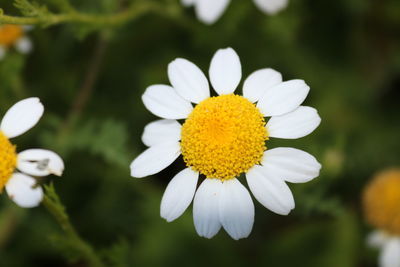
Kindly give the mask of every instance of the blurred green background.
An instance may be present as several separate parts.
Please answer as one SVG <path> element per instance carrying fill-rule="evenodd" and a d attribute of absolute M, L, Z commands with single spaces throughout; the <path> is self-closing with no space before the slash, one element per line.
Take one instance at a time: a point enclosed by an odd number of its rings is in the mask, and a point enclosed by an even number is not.
<path fill-rule="evenodd" d="M 12 51 L 0 63 L 0 115 L 16 102 L 28 96 L 39 96 L 45 106 L 45 114 L 38 126 L 28 133 L 13 140 L 18 146 L 18 151 L 38 147 L 51 149 L 63 155 L 66 166 L 63 178 L 51 177 L 73 223 L 82 237 L 93 245 L 108 266 L 296 266 L 319 267 L 376 266 L 378 252 L 367 247 L 365 237 L 372 229 L 364 222 L 360 200 L 363 187 L 377 171 L 400 164 L 400 0 L 331 0 L 325 1 L 291 0 L 288 8 L 275 16 L 265 16 L 249 0 L 234 0 L 216 25 L 206 26 L 197 21 L 192 9 L 182 9 L 176 17 L 148 14 L 122 27 L 106 29 L 93 29 L 77 24 L 66 24 L 44 28 L 37 26 L 29 33 L 35 48 L 27 57 Z M 310 135 L 298 140 L 270 140 L 269 147 L 290 146 L 302 149 L 314 155 L 323 165 L 320 177 L 306 184 L 291 184 L 297 207 L 289 216 L 276 215 L 255 202 L 256 216 L 253 231 L 247 239 L 234 241 L 223 231 L 210 240 L 199 237 L 194 230 L 191 207 L 176 221 L 168 223 L 159 217 L 160 200 L 167 183 L 183 166 L 181 159 L 159 174 L 141 180 L 130 177 L 129 164 L 145 148 L 140 139 L 144 125 L 156 119 L 142 104 L 141 96 L 148 85 L 168 82 L 167 64 L 177 57 L 188 58 L 206 72 L 215 50 L 228 46 L 234 48 L 241 58 L 244 78 L 257 69 L 271 67 L 281 72 L 285 80 L 297 78 L 305 80 L 312 88 L 305 104 L 317 108 L 322 119 L 320 127 Z M 0 266 L 87 266 L 85 262 L 76 259 L 75 251 L 66 243 L 62 230 L 44 208 L 27 209 L 17 208 L 3 192 L 0 198 Z M 130 1 L 94 0 L 71 0 L 71 4 L 82 11 L 98 14 L 117 12 L 117 8 L 128 5 Z M 0 0 L 0 6 L 6 14 L 20 15 L 9 0 Z M 55 0 L 37 0 L 51 9 Z"/>

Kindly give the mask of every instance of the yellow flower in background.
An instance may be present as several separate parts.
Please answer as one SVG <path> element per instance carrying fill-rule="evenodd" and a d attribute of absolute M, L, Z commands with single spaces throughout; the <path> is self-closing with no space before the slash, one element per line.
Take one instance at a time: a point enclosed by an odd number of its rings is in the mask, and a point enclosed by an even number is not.
<path fill-rule="evenodd" d="M 131 165 L 131 176 L 140 178 L 157 173 L 169 166 L 182 154 L 187 167 L 175 176 L 168 185 L 161 202 L 161 217 L 170 222 L 180 217 L 193 200 L 193 214 L 196 231 L 200 236 L 211 238 L 223 227 L 233 239 L 246 238 L 251 232 L 254 220 L 254 205 L 248 190 L 238 181 L 239 176 L 245 173 L 250 190 L 258 201 L 264 206 L 277 214 L 286 215 L 295 207 L 294 198 L 286 182 L 299 183 L 307 182 L 318 176 L 321 166 L 313 156 L 301 150 L 287 147 L 281 147 L 267 150 L 266 143 L 270 138 L 296 139 L 308 135 L 322 122 L 315 108 L 301 106 L 310 89 L 303 80 L 282 81 L 282 74 L 269 68 L 254 71 L 243 83 L 243 96 L 234 93 L 242 78 L 242 71 L 239 57 L 232 48 L 218 50 L 211 61 L 209 72 L 211 84 L 218 95 L 210 98 L 210 87 L 206 76 L 196 65 L 185 59 L 177 58 L 168 65 L 168 76 L 172 86 L 164 85 L 153 85 L 147 88 L 142 99 L 147 109 L 163 119 L 150 123 L 145 127 L 142 140 L 149 148 L 136 158 Z M 207 178 L 197 188 L 200 173 Z M 182 126 L 178 120 L 185 119 Z M 271 117 L 268 121 L 264 117 Z"/>
<path fill-rule="evenodd" d="M 24 26 L 8 24 L 0 25 L 0 61 L 6 54 L 7 50 L 13 47 L 19 52 L 23 54 L 29 53 L 32 49 L 32 43 L 30 39 L 25 35 L 26 31 L 30 30 L 32 28 L 29 26 Z"/>
<path fill-rule="evenodd" d="M 365 216 L 369 224 L 370 224 L 377 229 L 369 235 L 368 242 L 371 246 L 381 249 L 379 260 L 379 265 L 382 267 L 400 267 L 400 169 L 390 169 L 380 173 L 374 177 L 372 181 L 366 186 L 363 197 L 363 201 Z"/>
<path fill-rule="evenodd" d="M 38 98 L 28 98 L 17 103 L 9 109 L 2 119 L 0 126 L 0 193 L 5 189 L 10 198 L 18 205 L 22 207 L 28 208 L 37 206 L 42 201 L 43 195 L 43 191 L 41 187 L 37 185 L 36 181 L 32 176 L 46 176 L 50 174 L 61 176 L 64 169 L 64 164 L 62 159 L 55 153 L 51 151 L 42 149 L 29 149 L 17 154 L 16 150 L 16 146 L 11 143 L 9 139 L 19 136 L 35 126 L 41 117 L 44 111 L 44 107 Z"/>
<path fill-rule="evenodd" d="M 212 24 L 216 22 L 223 14 L 226 9 L 230 3 L 230 0 L 181 0 L 182 4 L 187 7 L 194 6 L 196 15 L 199 20 L 206 24 Z M 263 12 L 269 15 L 273 15 L 277 13 L 286 8 L 288 4 L 288 0 L 253 0 L 254 4 Z"/>

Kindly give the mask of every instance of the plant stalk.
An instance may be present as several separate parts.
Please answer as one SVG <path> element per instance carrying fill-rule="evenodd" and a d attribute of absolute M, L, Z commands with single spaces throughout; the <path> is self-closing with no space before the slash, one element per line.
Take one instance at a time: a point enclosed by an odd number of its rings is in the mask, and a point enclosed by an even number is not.
<path fill-rule="evenodd" d="M 101 267 L 105 266 L 96 254 L 93 248 L 85 241 L 80 237 L 75 229 L 71 223 L 69 217 L 65 211 L 65 208 L 62 204 L 54 190 L 50 191 L 51 197 L 46 193 L 42 202 L 43 205 L 54 218 L 60 226 L 67 236 L 72 242 L 71 242 L 74 246 L 74 250 L 80 252 L 80 258 L 86 261 L 89 266 L 96 267 Z"/>

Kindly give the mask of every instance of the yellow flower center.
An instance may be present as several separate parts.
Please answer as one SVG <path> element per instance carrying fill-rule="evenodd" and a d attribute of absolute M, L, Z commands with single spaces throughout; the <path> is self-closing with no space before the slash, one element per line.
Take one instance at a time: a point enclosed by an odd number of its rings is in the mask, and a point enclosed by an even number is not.
<path fill-rule="evenodd" d="M 238 176 L 250 169 L 254 165 L 259 163 L 266 149 L 265 142 L 269 138 L 265 126 L 265 121 L 261 112 L 257 109 L 255 105 L 242 96 L 231 94 L 208 98 L 197 105 L 182 126 L 181 137 L 181 151 L 186 165 L 206 176 L 208 178 L 217 178 L 222 180 L 231 179 Z"/>
<path fill-rule="evenodd" d="M 16 147 L 15 145 L 11 144 L 7 137 L 0 131 L 0 192 L 2 191 L 5 185 L 11 177 L 15 169 L 17 160 Z"/>
<path fill-rule="evenodd" d="M 14 44 L 23 34 L 23 30 L 21 26 L 16 25 L 6 24 L 7 25 L 0 26 L 0 45 L 5 46 L 10 46 Z"/>
<path fill-rule="evenodd" d="M 391 234 L 396 235 L 400 235 L 400 169 L 394 169 L 385 171 L 377 175 L 365 189 L 363 201 L 364 201 L 364 207 L 366 218 L 370 224 Z"/>

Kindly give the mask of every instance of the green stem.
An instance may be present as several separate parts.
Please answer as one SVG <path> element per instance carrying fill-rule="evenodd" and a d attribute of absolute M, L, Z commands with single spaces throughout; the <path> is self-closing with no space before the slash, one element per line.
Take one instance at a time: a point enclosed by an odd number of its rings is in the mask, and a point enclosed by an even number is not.
<path fill-rule="evenodd" d="M 86 105 L 89 101 L 94 91 L 94 87 L 97 80 L 107 46 L 108 43 L 104 36 L 100 36 L 96 46 L 93 52 L 93 55 L 88 68 L 84 81 L 77 94 L 67 117 L 64 123 L 60 128 L 57 141 L 58 145 L 63 145 L 71 130 L 79 118 Z"/>
<path fill-rule="evenodd" d="M 52 25 L 70 22 L 70 23 L 74 23 L 89 24 L 101 26 L 117 26 L 126 23 L 135 18 L 146 13 L 153 11 L 160 11 L 162 7 L 158 4 L 154 2 L 148 1 L 140 2 L 135 4 L 125 11 L 115 14 L 108 14 L 104 15 L 90 14 L 78 12 L 72 12 L 65 14 L 47 14 L 43 16 L 37 17 L 22 17 L 5 15 L 0 13 L 0 24 L 8 24 L 31 25 L 41 24 L 46 25 Z"/>
<path fill-rule="evenodd" d="M 67 236 L 71 241 L 74 250 L 80 253 L 80 257 L 87 262 L 89 266 L 98 267 L 103 267 L 104 265 L 98 257 L 92 247 L 80 237 L 71 223 L 63 205 L 59 199 L 53 187 L 46 187 L 46 193 L 42 202 L 43 205 L 55 219 L 61 227 Z"/>

